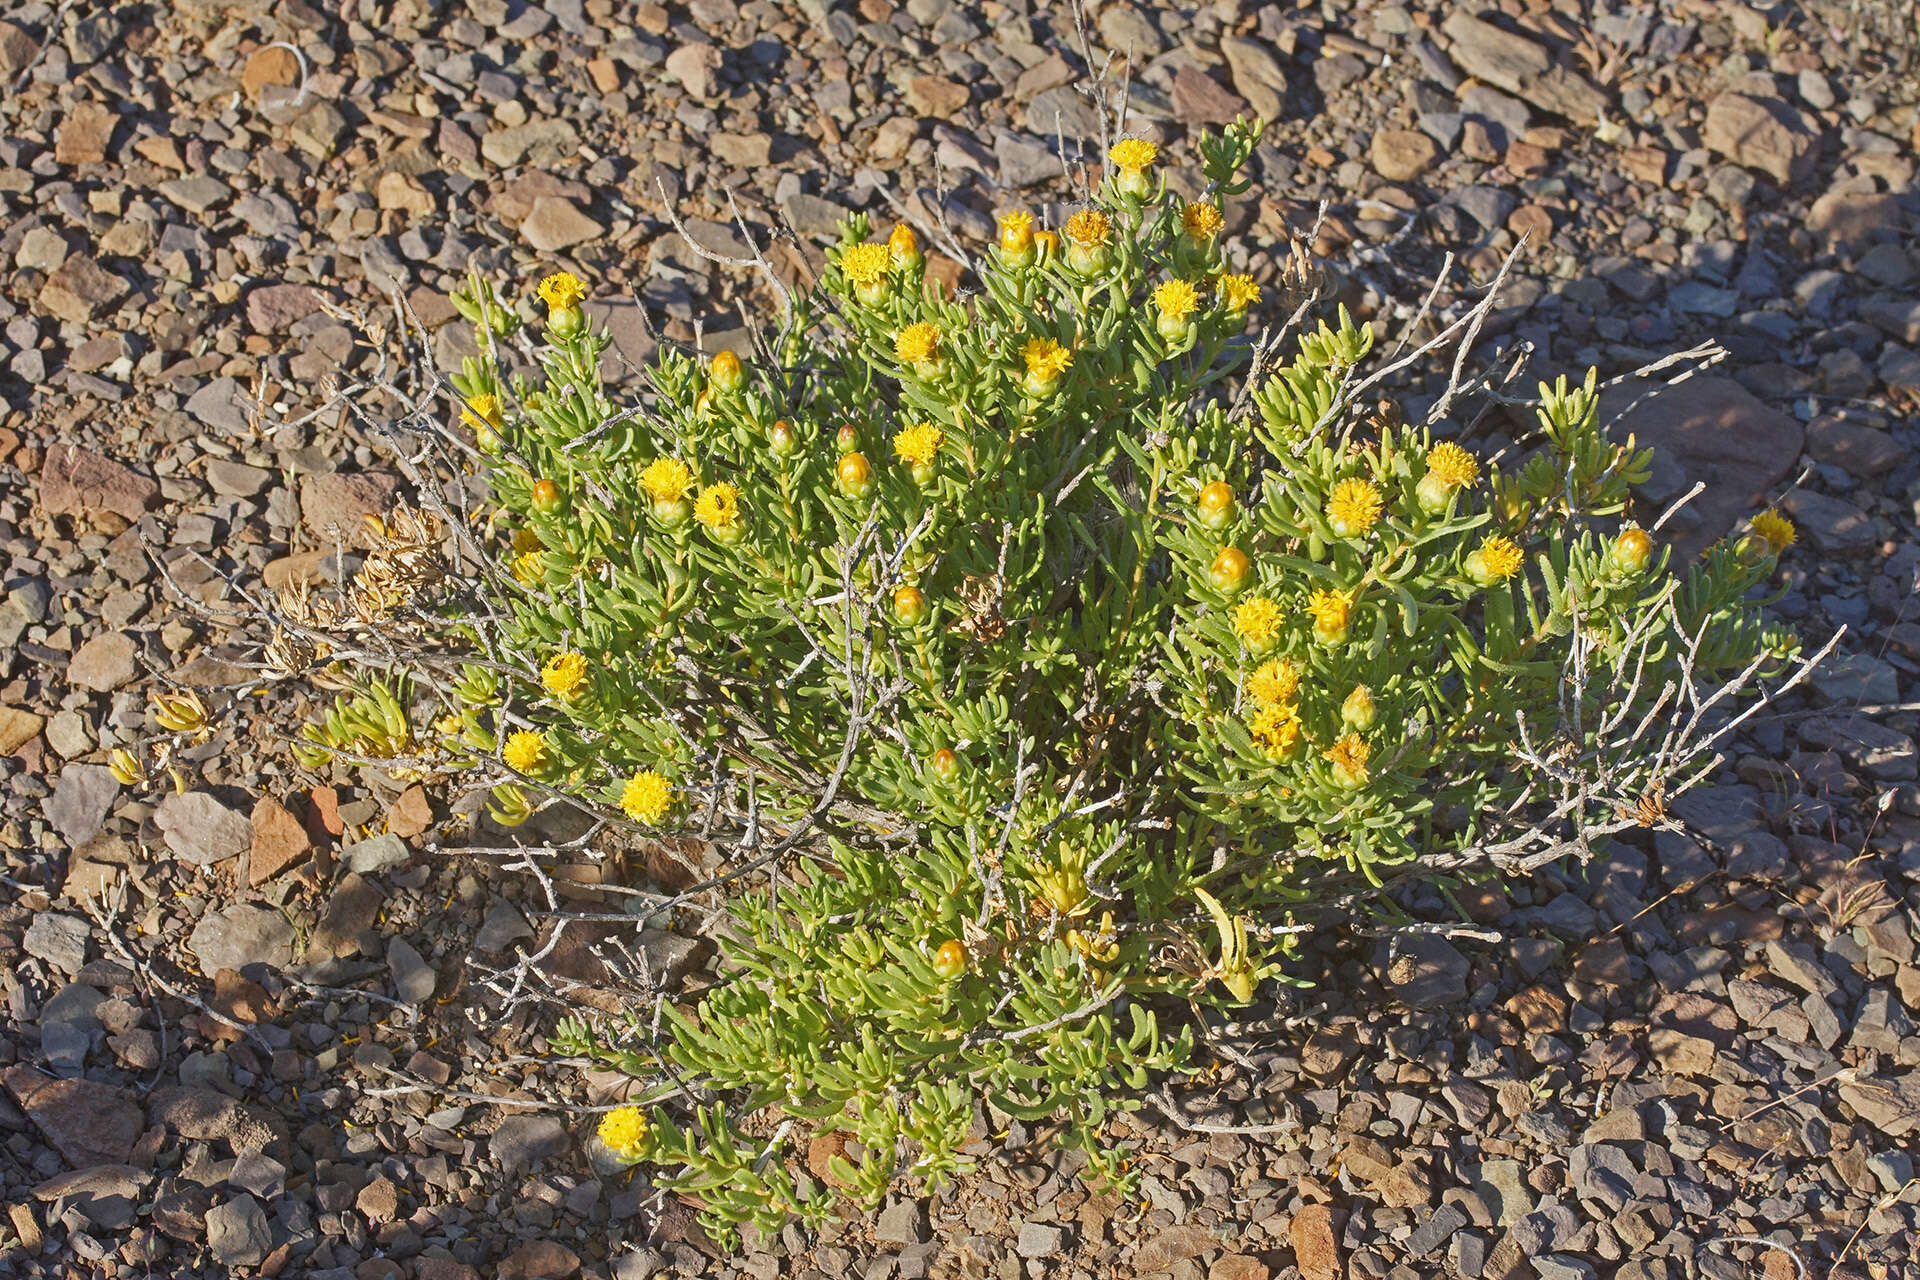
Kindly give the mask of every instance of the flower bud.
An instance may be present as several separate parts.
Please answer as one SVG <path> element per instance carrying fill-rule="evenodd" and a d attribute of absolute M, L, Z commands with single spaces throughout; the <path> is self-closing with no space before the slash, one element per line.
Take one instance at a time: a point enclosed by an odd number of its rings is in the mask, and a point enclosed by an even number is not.
<path fill-rule="evenodd" d="M 852 453 L 859 448 L 859 434 L 857 429 L 850 424 L 840 426 L 836 433 L 835 442 L 836 452 L 841 455 L 846 455 Z"/>
<path fill-rule="evenodd" d="M 909 626 L 917 626 L 927 619 L 931 610 L 924 594 L 917 586 L 903 585 L 894 592 L 893 603 L 895 616 L 901 622 Z"/>
<path fill-rule="evenodd" d="M 1377 720 L 1377 710 L 1369 689 L 1364 685 L 1357 685 L 1342 703 L 1341 713 L 1342 723 L 1347 728 L 1363 731 L 1372 727 Z"/>
<path fill-rule="evenodd" d="M 943 781 L 951 782 L 957 779 L 961 773 L 962 763 L 957 754 L 950 748 L 943 747 L 932 753 L 929 766 L 932 772 Z"/>
<path fill-rule="evenodd" d="M 1609 566 L 1624 574 L 1637 575 L 1645 570 L 1653 554 L 1654 544 L 1650 535 L 1643 528 L 1631 527 L 1622 531 L 1613 542 L 1607 557 Z"/>
<path fill-rule="evenodd" d="M 583 311 L 577 306 L 557 307 L 550 310 L 548 318 L 548 335 L 554 342 L 569 342 L 579 337 L 585 331 L 585 319 Z"/>
<path fill-rule="evenodd" d="M 1033 244 L 1037 254 L 1042 260 L 1059 255 L 1060 239 L 1057 232 L 1043 229 L 1033 232 Z"/>
<path fill-rule="evenodd" d="M 896 226 L 889 237 L 888 244 L 893 266 L 916 271 L 924 261 L 915 233 L 911 227 L 903 223 Z"/>
<path fill-rule="evenodd" d="M 998 246 L 1003 258 L 1012 266 L 1026 266 L 1032 262 L 1035 254 L 1035 234 L 1032 228 L 1032 216 L 1022 211 L 1011 211 L 1000 215 Z"/>
<path fill-rule="evenodd" d="M 850 452 L 840 458 L 836 470 L 836 481 L 841 492 L 851 497 L 864 497 L 872 492 L 873 486 L 870 464 L 862 453 Z"/>
<path fill-rule="evenodd" d="M 1246 586 L 1251 568 L 1250 560 L 1244 552 L 1232 547 L 1222 548 L 1213 560 L 1208 570 L 1208 582 L 1217 590 L 1229 595 L 1236 594 Z"/>
<path fill-rule="evenodd" d="M 1205 486 L 1200 493 L 1198 503 L 1199 519 L 1204 526 L 1212 530 L 1220 530 L 1232 522 L 1237 514 L 1237 505 L 1231 487 L 1219 480 Z"/>
<path fill-rule="evenodd" d="M 769 449 L 775 457 L 784 459 L 792 456 L 798 449 L 798 440 L 792 427 L 785 419 L 774 421 L 768 432 Z"/>
<path fill-rule="evenodd" d="M 934 956 L 933 967 L 936 974 L 941 980 L 950 982 L 958 978 L 965 972 L 968 962 L 968 955 L 965 947 L 959 940 L 949 939 L 941 944 Z"/>
<path fill-rule="evenodd" d="M 1455 488 L 1433 473 L 1428 471 L 1416 484 L 1416 500 L 1421 510 L 1428 515 L 1438 515 L 1445 511 L 1452 500 Z"/>
<path fill-rule="evenodd" d="M 559 487 L 553 480 L 543 478 L 535 482 L 531 491 L 531 498 L 534 509 L 544 515 L 557 515 L 565 509 L 565 498 Z"/>
<path fill-rule="evenodd" d="M 712 388 L 724 394 L 730 394 L 738 390 L 743 385 L 745 376 L 741 361 L 737 354 L 731 351 L 723 350 L 713 356 L 709 370 Z"/>

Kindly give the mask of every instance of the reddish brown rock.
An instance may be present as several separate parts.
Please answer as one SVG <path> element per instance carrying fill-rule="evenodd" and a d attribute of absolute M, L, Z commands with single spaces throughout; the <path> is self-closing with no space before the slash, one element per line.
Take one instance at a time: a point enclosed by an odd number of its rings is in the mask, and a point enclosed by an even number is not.
<path fill-rule="evenodd" d="M 41 506 L 49 514 L 93 517 L 109 512 L 132 524 L 159 503 L 160 493 L 157 482 L 126 465 L 86 449 L 68 444 L 55 444 L 48 447 L 40 473 L 39 497 Z"/>
<path fill-rule="evenodd" d="M 330 543 L 336 535 L 348 545 L 366 547 L 372 545 L 364 516 L 385 514 L 399 488 L 399 479 L 389 474 L 368 472 L 336 473 L 304 476 L 300 486 L 300 502 L 303 524 L 313 536 Z"/>
<path fill-rule="evenodd" d="M 268 796 L 260 799 L 251 812 L 252 837 L 248 862 L 250 883 L 257 886 L 307 858 L 313 848 L 305 824 L 277 800 Z"/>
<path fill-rule="evenodd" d="M 55 158 L 63 166 L 102 163 L 106 158 L 107 149 L 115 126 L 115 116 L 108 108 L 91 101 L 82 101 L 75 104 L 56 128 Z"/>
<path fill-rule="evenodd" d="M 1297 1265 L 1304 1280 L 1340 1280 L 1343 1272 L 1329 1208 L 1324 1205 L 1306 1205 L 1290 1221 L 1290 1235 Z"/>
<path fill-rule="evenodd" d="M 496 1272 L 497 1280 L 568 1280 L 580 1271 L 580 1258 L 570 1250 L 552 1240 L 534 1240 L 520 1246 L 503 1261 Z"/>
<path fill-rule="evenodd" d="M 247 316 L 250 326 L 257 332 L 267 334 L 283 333 L 299 321 L 319 310 L 323 303 L 323 297 L 318 290 L 304 284 L 275 284 L 255 288 L 247 295 Z"/>
<path fill-rule="evenodd" d="M 10 1067 L 0 1081 L 60 1155 L 74 1168 L 128 1163 L 145 1125 L 139 1107 L 124 1091 L 83 1079 L 52 1079 L 27 1065 Z"/>
<path fill-rule="evenodd" d="M 1182 64 L 1175 76 L 1171 96 L 1175 116 L 1183 125 L 1226 124 L 1248 109 L 1245 101 L 1194 66 Z"/>
<path fill-rule="evenodd" d="M 131 287 L 123 278 L 102 268 L 92 259 L 79 253 L 69 257 L 48 276 L 38 295 L 38 307 L 57 318 L 76 324 L 86 324 L 110 310 L 127 297 Z"/>
<path fill-rule="evenodd" d="M 1813 122 L 1791 105 L 1778 98 L 1763 100 L 1725 91 L 1708 105 L 1703 138 L 1704 146 L 1742 166 L 1760 170 L 1782 186 L 1811 174 L 1817 162 L 1820 136 Z"/>

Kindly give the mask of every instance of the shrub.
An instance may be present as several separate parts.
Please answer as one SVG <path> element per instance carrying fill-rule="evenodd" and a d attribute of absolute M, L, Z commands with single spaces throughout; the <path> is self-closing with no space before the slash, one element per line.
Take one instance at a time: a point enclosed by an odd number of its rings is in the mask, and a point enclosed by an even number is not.
<path fill-rule="evenodd" d="M 704 1201 L 715 1227 L 825 1219 L 838 1193 L 791 1169 L 785 1143 L 812 1130 L 851 1136 L 829 1173 L 839 1190 L 871 1202 L 897 1180 L 950 1177 L 979 1110 L 1053 1124 L 1101 1176 L 1125 1177 L 1108 1124 L 1194 1049 L 1185 1004 L 1234 1005 L 1295 974 L 1294 947 L 1316 920 L 1399 878 L 1454 881 L 1526 868 L 1643 821 L 1701 768 L 1720 681 L 1750 678 L 1790 645 L 1761 628 L 1749 591 L 1768 576 L 1792 527 L 1771 513 L 1676 576 L 1651 531 L 1618 521 L 1649 456 L 1599 425 L 1596 380 L 1540 386 L 1532 454 L 1513 470 L 1401 417 L 1367 368 L 1376 334 L 1346 312 L 1250 337 L 1249 317 L 1276 310 L 1262 285 L 1231 267 L 1221 228 L 1259 129 L 1238 124 L 1202 144 L 1207 192 L 1192 204 L 1170 195 L 1147 142 L 1119 142 L 1099 191 L 1056 230 L 1006 212 L 969 295 L 950 297 L 929 281 L 914 233 L 850 218 L 817 286 L 787 301 L 779 331 L 746 354 L 661 351 L 642 400 L 616 406 L 598 373 L 608 339 L 584 318 L 585 284 L 562 272 L 538 285 L 546 313 L 536 372 L 506 372 L 523 319 L 479 280 L 455 299 L 484 349 L 459 378 L 458 430 L 486 483 L 484 563 L 409 652 L 419 685 L 398 671 L 346 693 L 302 749 L 379 762 L 414 747 L 402 702 L 437 697 L 436 767 L 479 769 L 508 825 L 559 797 L 645 835 L 693 831 L 726 847 L 732 900 L 720 979 L 693 1008 L 668 1007 L 662 1040 L 566 1021 L 554 1042 L 661 1083 L 648 1112 L 616 1112 L 606 1149 Z M 356 588 L 376 617 L 389 597 Z"/>

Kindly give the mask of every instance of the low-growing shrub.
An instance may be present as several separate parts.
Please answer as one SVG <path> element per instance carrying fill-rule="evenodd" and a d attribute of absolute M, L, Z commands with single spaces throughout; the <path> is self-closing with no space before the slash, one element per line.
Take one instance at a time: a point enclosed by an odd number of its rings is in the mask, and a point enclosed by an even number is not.
<path fill-rule="evenodd" d="M 1700 768 L 1720 686 L 1754 676 L 1790 645 L 1762 628 L 1749 592 L 1769 576 L 1792 527 L 1770 513 L 1681 570 L 1652 531 L 1620 520 L 1649 455 L 1600 426 L 1596 379 L 1539 387 L 1537 435 L 1519 466 L 1480 456 L 1457 420 L 1402 422 L 1370 327 L 1313 311 L 1310 269 L 1264 284 L 1234 270 L 1222 228 L 1259 130 L 1239 124 L 1202 144 L 1207 189 L 1191 203 L 1169 194 L 1149 142 L 1121 140 L 1093 198 L 1054 228 L 1011 210 L 958 297 L 930 282 L 915 234 L 850 218 L 816 287 L 787 299 L 777 332 L 747 353 L 661 350 L 642 398 L 617 404 L 599 374 L 609 339 L 584 317 L 589 286 L 564 272 L 545 278 L 537 369 L 507 372 L 525 318 L 480 281 L 455 298 L 486 353 L 463 372 L 449 436 L 466 441 L 489 496 L 475 520 L 486 560 L 405 666 L 345 693 L 301 749 L 378 762 L 417 751 L 495 783 L 493 817 L 511 826 L 560 797 L 647 836 L 692 832 L 721 846 L 732 898 L 717 983 L 692 1007 L 667 1006 L 661 1040 L 570 1019 L 555 1040 L 661 1086 L 602 1126 L 605 1150 L 704 1202 L 716 1227 L 824 1219 L 841 1191 L 872 1202 L 902 1177 L 937 1183 L 968 1164 L 960 1150 L 982 1110 L 1052 1125 L 1105 1177 L 1125 1177 L 1109 1121 L 1193 1053 L 1192 1005 L 1237 1005 L 1297 976 L 1293 948 L 1313 923 L 1408 875 L 1446 882 L 1530 867 L 1659 812 Z M 836 1130 L 848 1138 L 824 1185 L 799 1170 L 792 1144 Z M 373 586 L 334 611 L 377 617 L 400 599 Z M 292 630 L 281 640 L 283 670 L 327 658 Z M 440 702 L 424 730 L 393 708 Z M 1424 374 L 1432 343 L 1394 364 Z"/>

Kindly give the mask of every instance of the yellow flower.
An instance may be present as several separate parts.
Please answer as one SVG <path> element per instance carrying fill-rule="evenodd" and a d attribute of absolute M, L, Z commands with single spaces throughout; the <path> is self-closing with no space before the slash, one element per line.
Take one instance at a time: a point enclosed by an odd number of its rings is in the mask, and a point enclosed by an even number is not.
<path fill-rule="evenodd" d="M 1172 279 L 1158 286 L 1153 292 L 1153 300 L 1163 318 L 1173 321 L 1182 321 L 1199 307 L 1199 293 L 1193 284 L 1181 279 Z"/>
<path fill-rule="evenodd" d="M 1477 460 L 1466 449 L 1452 442 L 1443 442 L 1432 449 L 1427 456 L 1427 472 L 1448 487 L 1454 489 L 1472 486 L 1477 479 L 1479 471 Z"/>
<path fill-rule="evenodd" d="M 903 364 L 916 365 L 931 359 L 937 354 L 942 335 L 938 327 L 930 322 L 922 321 L 908 326 L 897 335 L 895 341 L 895 354 Z"/>
<path fill-rule="evenodd" d="M 856 284 L 868 285 L 883 281 L 891 264 L 891 252 L 889 246 L 883 243 L 858 245 L 846 250 L 841 259 L 841 269 L 846 278 Z"/>
<path fill-rule="evenodd" d="M 736 525 L 741 517 L 738 488 L 731 483 L 721 482 L 710 486 L 703 487 L 695 504 L 695 518 L 710 529 L 719 530 L 729 529 Z"/>
<path fill-rule="evenodd" d="M 467 398 L 463 415 L 463 421 L 476 428 L 485 427 L 499 430 L 504 423 L 498 398 L 491 394 L 483 394 Z"/>
<path fill-rule="evenodd" d="M 1023 354 L 1029 378 L 1045 381 L 1056 379 L 1072 364 L 1072 353 L 1052 338 L 1030 338 L 1023 347 Z"/>
<path fill-rule="evenodd" d="M 944 432 L 932 423 L 921 423 L 903 429 L 893 437 L 893 449 L 897 458 L 911 466 L 923 467 L 931 464 L 945 438 Z"/>
<path fill-rule="evenodd" d="M 1753 533 L 1765 542 L 1776 555 L 1794 544 L 1798 537 L 1792 521 L 1775 510 L 1770 509 L 1752 517 L 1751 524 Z"/>
<path fill-rule="evenodd" d="M 561 271 L 544 277 L 537 288 L 538 295 L 552 310 L 563 310 L 576 307 L 589 296 L 588 286 L 571 272 Z"/>
<path fill-rule="evenodd" d="M 1317 589 L 1311 593 L 1305 609 L 1313 620 L 1317 631 L 1330 634 L 1343 632 L 1350 620 L 1352 600 L 1348 594 Z"/>
<path fill-rule="evenodd" d="M 1262 664 L 1249 675 L 1246 684 L 1247 694 L 1258 703 L 1270 706 L 1289 702 L 1296 696 L 1300 683 L 1300 671 L 1293 662 L 1283 659 L 1273 659 Z"/>
<path fill-rule="evenodd" d="M 523 774 L 538 775 L 546 766 L 548 759 L 547 743 L 543 733 L 535 731 L 517 731 L 510 735 L 503 749 L 503 759 L 508 766 Z"/>
<path fill-rule="evenodd" d="M 530 528 L 523 527 L 514 531 L 512 542 L 512 549 L 515 554 L 523 554 L 530 551 L 536 551 L 542 549 L 542 543 L 537 533 Z"/>
<path fill-rule="evenodd" d="M 1371 750 L 1356 732 L 1348 732 L 1336 741 L 1325 753 L 1327 759 L 1333 764 L 1336 779 L 1344 785 L 1355 787 L 1364 785 L 1368 779 L 1367 764 Z"/>
<path fill-rule="evenodd" d="M 1248 721 L 1248 728 L 1255 741 L 1268 756 L 1277 759 L 1283 759 L 1291 754 L 1301 739 L 1302 727 L 1297 712 L 1291 705 L 1276 704 L 1263 707 Z"/>
<path fill-rule="evenodd" d="M 542 554 L 537 550 L 528 550 L 515 556 L 510 565 L 510 571 L 515 579 L 524 585 L 531 586 L 543 581 L 545 574 L 545 568 Z"/>
<path fill-rule="evenodd" d="M 1106 245 L 1111 239 L 1111 226 L 1106 216 L 1098 210 L 1086 209 L 1073 214 L 1067 221 L 1064 228 L 1065 237 L 1075 245 L 1090 249 Z"/>
<path fill-rule="evenodd" d="M 999 247 L 1004 253 L 1017 257 L 1027 254 L 1032 248 L 1034 238 L 1032 228 L 1033 219 L 1030 213 L 1015 210 L 1002 213 L 998 216 L 999 232 Z"/>
<path fill-rule="evenodd" d="M 692 469 L 679 459 L 664 456 L 654 460 L 641 472 L 640 481 L 643 488 L 656 503 L 669 503 L 679 501 L 692 486 L 695 478 Z"/>
<path fill-rule="evenodd" d="M 633 775 L 624 785 L 620 801 L 622 810 L 632 819 L 656 826 L 670 809 L 673 802 L 673 787 L 663 776 L 651 770 L 644 770 Z"/>
<path fill-rule="evenodd" d="M 563 702 L 569 702 L 578 697 L 586 685 L 588 665 L 584 655 L 569 651 L 554 655 L 542 666 L 541 681 L 547 691 Z"/>
<path fill-rule="evenodd" d="M 634 1105 L 624 1105 L 605 1113 L 597 1127 L 597 1136 L 602 1144 L 617 1157 L 623 1160 L 637 1162 L 645 1157 L 651 1146 L 651 1131 L 643 1109 Z"/>
<path fill-rule="evenodd" d="M 1157 158 L 1158 149 L 1155 144 L 1145 139 L 1131 137 L 1120 140 L 1110 148 L 1108 158 L 1116 167 L 1131 174 L 1139 174 Z"/>
<path fill-rule="evenodd" d="M 1253 595 L 1244 599 L 1234 607 L 1233 626 L 1236 634 L 1249 649 L 1257 651 L 1270 648 L 1278 638 L 1284 619 L 1284 614 L 1277 603 L 1264 595 Z"/>
<path fill-rule="evenodd" d="M 1510 539 L 1502 535 L 1492 535 L 1485 539 L 1477 550 L 1468 557 L 1468 573 L 1483 585 L 1506 581 L 1519 572 L 1524 562 L 1524 555 L 1520 547 Z"/>
<path fill-rule="evenodd" d="M 1185 234 L 1195 241 L 1207 241 L 1218 235 L 1223 228 L 1224 222 L 1221 213 L 1213 204 L 1206 202 L 1195 202 L 1185 206 L 1182 213 L 1182 224 Z"/>
<path fill-rule="evenodd" d="M 1383 507 L 1382 495 L 1374 484 L 1364 479 L 1350 478 L 1339 481 L 1333 488 L 1326 506 L 1326 516 L 1336 536 L 1351 538 L 1363 535 L 1377 522 Z"/>
<path fill-rule="evenodd" d="M 1260 301 L 1262 294 L 1261 288 L 1251 276 L 1240 274 L 1229 274 L 1221 277 L 1216 286 L 1223 304 L 1229 313 L 1242 312 Z"/>

